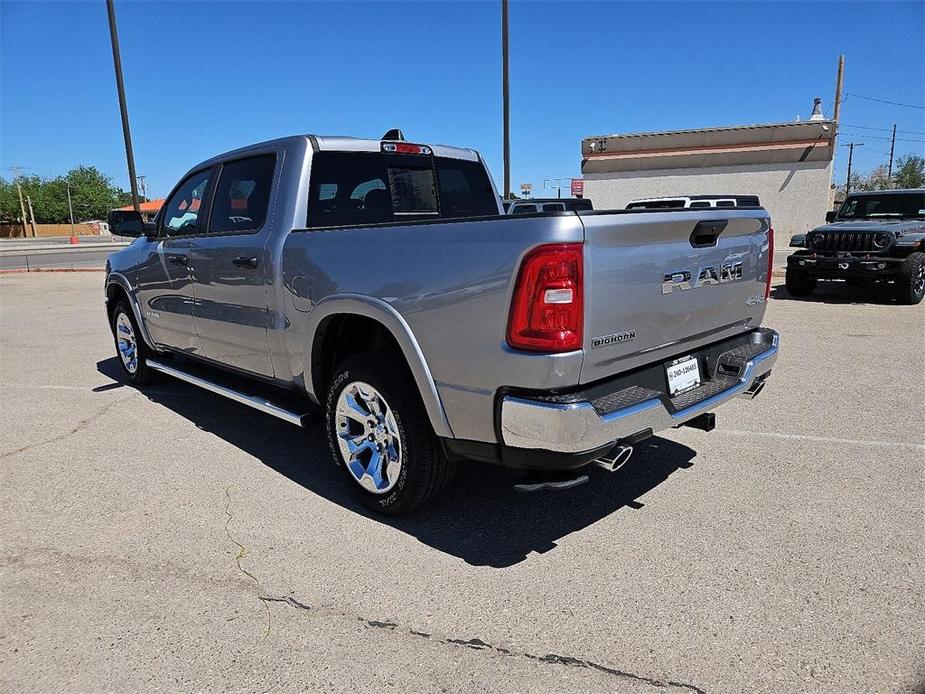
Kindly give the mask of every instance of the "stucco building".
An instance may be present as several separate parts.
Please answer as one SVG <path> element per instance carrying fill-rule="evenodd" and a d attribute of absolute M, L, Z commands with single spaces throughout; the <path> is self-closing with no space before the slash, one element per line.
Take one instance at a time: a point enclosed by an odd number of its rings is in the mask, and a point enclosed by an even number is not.
<path fill-rule="evenodd" d="M 771 213 L 773 226 L 780 236 L 807 231 L 824 222 L 825 213 L 831 208 L 831 186 L 834 149 L 835 122 L 823 117 L 818 99 L 810 120 L 786 123 L 588 137 L 582 141 L 582 169 L 585 197 L 591 199 L 596 209 L 621 208 L 634 199 L 699 194 L 758 195 L 763 206 Z"/>

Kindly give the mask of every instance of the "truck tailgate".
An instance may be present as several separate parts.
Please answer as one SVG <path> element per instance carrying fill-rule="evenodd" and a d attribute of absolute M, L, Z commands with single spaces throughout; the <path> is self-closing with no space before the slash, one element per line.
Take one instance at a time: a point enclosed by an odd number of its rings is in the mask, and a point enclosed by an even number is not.
<path fill-rule="evenodd" d="M 588 383 L 655 361 L 681 356 L 688 350 L 760 325 L 763 314 L 768 266 L 770 218 L 764 209 L 728 209 L 579 213 L 585 230 L 585 311 L 584 340 L 585 356 L 579 382 Z"/>

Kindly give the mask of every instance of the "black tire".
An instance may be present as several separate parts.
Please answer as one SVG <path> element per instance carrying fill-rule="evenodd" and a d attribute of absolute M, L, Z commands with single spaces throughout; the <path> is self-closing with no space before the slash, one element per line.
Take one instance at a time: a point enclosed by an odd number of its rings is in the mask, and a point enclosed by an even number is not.
<path fill-rule="evenodd" d="M 148 366 L 147 360 L 150 355 L 150 351 L 141 334 L 133 312 L 127 301 L 123 298 L 116 303 L 111 315 L 111 327 L 113 334 L 117 358 L 123 378 L 133 386 L 142 386 L 154 381 L 158 373 Z M 135 347 L 135 367 L 133 371 L 130 366 L 131 361 L 123 358 L 119 335 L 119 329 L 121 317 L 125 318 L 130 323 L 132 332 L 131 337 L 134 341 Z"/>
<path fill-rule="evenodd" d="M 816 287 L 817 281 L 815 278 L 808 277 L 804 272 L 788 267 L 786 271 L 785 280 L 786 287 L 789 294 L 796 297 L 803 297 L 811 295 Z"/>
<path fill-rule="evenodd" d="M 444 492 L 452 480 L 456 466 L 446 459 L 442 447 L 433 431 L 417 390 L 407 370 L 377 355 L 361 354 L 347 359 L 336 368 L 325 402 L 325 419 L 328 442 L 334 461 L 342 471 L 347 484 L 368 508 L 392 516 L 405 515 L 428 503 Z M 380 493 L 374 492 L 361 485 L 348 466 L 348 461 L 341 450 L 338 422 L 337 406 L 341 393 L 358 382 L 367 384 L 378 392 L 394 419 L 397 431 L 401 463 L 396 482 L 386 478 L 383 483 L 392 487 Z M 369 421 L 362 430 L 353 428 L 354 435 L 366 445 L 362 433 L 369 430 Z M 348 428 L 359 426 L 356 421 L 347 424 Z M 370 477 L 366 484 L 375 484 Z"/>
<path fill-rule="evenodd" d="M 911 305 L 919 304 L 925 295 L 925 253 L 917 252 L 909 255 L 902 264 L 895 280 L 896 298 L 900 303 Z"/>

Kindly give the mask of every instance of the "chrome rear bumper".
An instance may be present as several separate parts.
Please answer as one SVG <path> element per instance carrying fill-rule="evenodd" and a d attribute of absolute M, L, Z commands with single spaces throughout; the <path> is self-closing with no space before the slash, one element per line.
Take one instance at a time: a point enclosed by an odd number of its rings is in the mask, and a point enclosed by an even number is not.
<path fill-rule="evenodd" d="M 556 402 L 544 399 L 507 395 L 501 400 L 500 429 L 503 444 L 515 448 L 544 450 L 571 454 L 597 449 L 647 430 L 655 433 L 684 423 L 736 396 L 753 397 L 762 389 L 764 380 L 776 361 L 779 347 L 779 333 L 762 327 L 752 333 L 753 341 L 747 352 L 747 360 L 740 364 L 734 375 L 716 373 L 695 390 L 672 399 L 665 394 L 643 388 L 626 388 L 604 401 L 637 400 L 612 410 L 601 411 L 601 404 L 587 401 L 569 402 Z"/>

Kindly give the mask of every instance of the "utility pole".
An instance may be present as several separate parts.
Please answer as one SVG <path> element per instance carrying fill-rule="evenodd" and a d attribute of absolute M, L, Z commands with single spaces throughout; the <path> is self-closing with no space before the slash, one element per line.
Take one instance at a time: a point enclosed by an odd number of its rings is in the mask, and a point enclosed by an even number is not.
<path fill-rule="evenodd" d="M 70 191 L 70 186 L 68 182 L 67 187 L 67 193 L 69 209 L 70 221 L 71 232 L 70 243 L 73 245 L 78 244 L 78 240 L 75 232 L 74 225 L 73 209 Z"/>
<path fill-rule="evenodd" d="M 892 176 L 892 171 L 894 156 L 894 152 L 896 136 L 896 124 L 894 124 L 892 130 L 890 153 L 889 165 L 888 170 L 888 180 L 891 180 Z"/>
<path fill-rule="evenodd" d="M 21 176 L 20 169 L 22 167 L 15 166 L 10 167 L 13 172 L 16 183 L 21 211 L 22 229 L 23 237 L 27 237 L 28 235 L 26 226 L 27 222 L 20 181 Z"/>
<path fill-rule="evenodd" d="M 31 222 L 32 236 L 35 237 L 37 236 L 36 224 L 34 214 L 31 198 L 30 196 L 27 196 L 27 200 L 30 217 Z"/>
<path fill-rule="evenodd" d="M 841 146 L 845 146 L 849 147 L 849 155 L 847 175 L 846 186 L 846 194 L 850 192 L 851 182 L 852 161 L 853 157 L 853 148 L 863 146 L 863 143 L 855 143 L 851 142 Z"/>
<path fill-rule="evenodd" d="M 502 0 L 502 54 L 503 120 L 503 159 L 504 199 L 511 199 L 510 178 L 510 150 L 509 101 L 509 57 L 508 34 L 508 0 Z"/>
<path fill-rule="evenodd" d="M 135 167 L 126 100 L 124 90 L 124 85 L 113 0 L 106 0 L 111 41 L 123 132 L 133 207 L 136 212 L 140 212 Z"/>
<path fill-rule="evenodd" d="M 833 118 L 837 125 L 839 121 L 840 111 L 840 107 L 842 99 L 843 81 L 844 73 L 845 57 L 843 53 L 839 58 L 834 108 Z"/>

